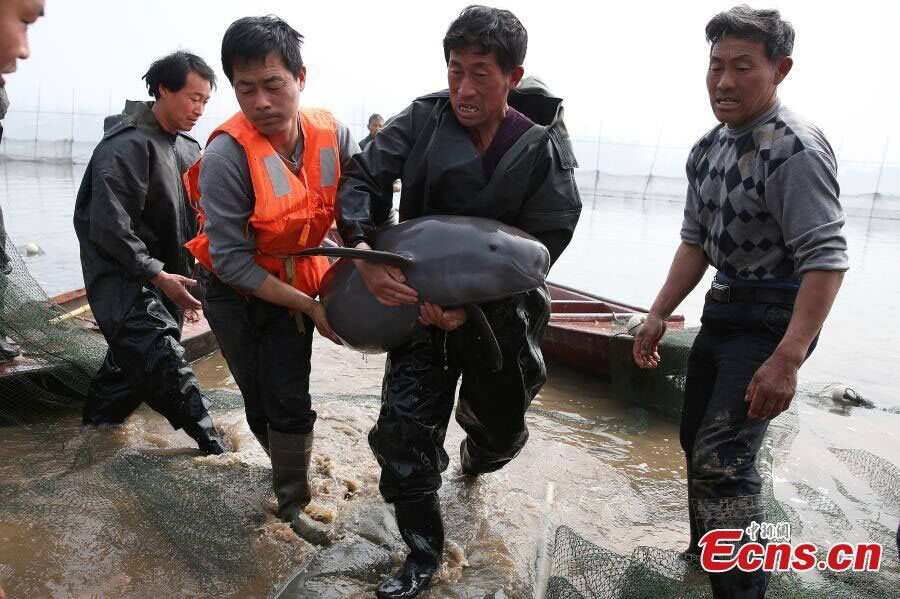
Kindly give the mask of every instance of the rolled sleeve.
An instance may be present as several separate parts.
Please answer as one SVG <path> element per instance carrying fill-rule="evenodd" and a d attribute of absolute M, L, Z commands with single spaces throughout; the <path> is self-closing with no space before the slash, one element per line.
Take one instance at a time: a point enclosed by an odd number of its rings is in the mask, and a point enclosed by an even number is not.
<path fill-rule="evenodd" d="M 831 270 L 844 271 L 849 269 L 846 237 L 843 231 L 845 214 L 840 203 L 835 161 L 832 155 L 817 149 L 806 149 L 795 154 L 778 167 L 769 177 L 766 184 L 766 201 L 772 214 L 778 221 L 782 228 L 785 244 L 792 251 L 797 270 L 800 274 L 813 270 Z"/>

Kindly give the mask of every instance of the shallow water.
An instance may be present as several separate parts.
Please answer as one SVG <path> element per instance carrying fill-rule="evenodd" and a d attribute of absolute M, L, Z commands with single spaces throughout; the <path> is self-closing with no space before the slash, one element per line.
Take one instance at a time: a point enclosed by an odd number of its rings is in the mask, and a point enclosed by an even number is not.
<path fill-rule="evenodd" d="M 896 258 L 900 255 L 900 220 L 850 217 L 845 228 L 849 241 L 851 266 L 816 350 L 801 372 L 801 380 L 843 382 L 855 388 L 859 393 L 881 405 L 900 406 L 900 370 L 896 366 L 898 352 L 893 349 L 891 341 L 900 337 L 900 278 L 894 275 Z M 592 189 L 582 189 L 584 211 L 573 241 L 551 273 L 551 280 L 632 304 L 649 306 L 666 275 L 673 254 L 678 243 L 682 206 L 677 202 L 617 198 L 594 194 Z M 26 243 L 37 243 L 44 253 L 24 258 L 31 272 L 51 296 L 83 285 L 77 243 L 71 223 L 74 200 L 85 166 L 0 161 L 0 202 L 8 231 L 23 254 Z M 692 323 L 698 323 L 705 293 L 712 270 L 678 310 Z"/>
<path fill-rule="evenodd" d="M 122 427 L 105 430 L 83 429 L 76 414 L 43 425 L 0 429 L 0 482 L 48 491 L 38 507 L 0 506 L 0 583 L 12 597 L 80 597 L 209 596 L 263 596 L 285 584 L 315 551 L 273 516 L 274 500 L 266 482 L 268 460 L 247 428 L 240 409 L 217 409 L 216 419 L 235 452 L 223 457 L 198 457 L 189 438 L 143 407 Z M 678 550 L 688 536 L 684 468 L 676 424 L 615 400 L 608 383 L 552 366 L 549 380 L 529 414 L 530 440 L 518 458 L 503 470 L 468 483 L 458 477 L 458 447 L 463 433 L 453 420 L 445 444 L 451 459 L 441 494 L 448 530 L 448 548 L 439 583 L 425 597 L 532 597 L 538 557 L 557 525 L 566 524 L 597 544 L 625 555 L 641 544 Z M 880 486 L 830 448 L 862 449 L 900 465 L 900 414 L 835 406 L 818 384 L 808 383 L 809 396 L 781 419 L 797 419 L 800 429 L 792 445 L 776 457 L 775 496 L 792 506 L 806 525 L 801 538 L 822 544 L 859 536 L 859 522 L 874 522 L 883 529 L 895 529 L 900 509 L 895 480 Z M 900 406 L 891 340 L 900 333 L 892 311 L 900 301 L 900 282 L 887 275 L 898 249 L 899 221 L 849 221 L 852 267 L 817 351 L 800 374 L 803 381 L 844 381 L 881 406 Z M 353 527 L 361 512 L 382 505 L 377 489 L 378 468 L 365 439 L 377 415 L 383 357 L 358 355 L 317 338 L 310 388 L 319 417 L 316 431 L 313 515 L 335 529 Z M 593 198 L 585 195 L 586 210 L 574 241 L 553 272 L 553 280 L 628 302 L 648 305 L 665 275 L 676 242 L 681 207 L 673 203 Z M 71 211 L 80 168 L 7 163 L 0 198 L 8 229 L 19 246 L 35 241 L 45 252 L 25 259 L 31 271 L 52 295 L 81 285 Z M 220 509 L 226 500 L 243 507 L 232 515 L 246 539 L 219 561 L 186 555 L 172 539 L 171 523 L 148 520 L 146 506 L 152 495 L 138 478 L 119 488 L 95 486 L 96 465 L 121 463 L 144 455 L 183 467 L 175 482 L 188 480 L 186 504 L 171 520 Z M 194 365 L 204 387 L 236 389 L 222 357 L 214 354 Z M 339 581 L 347 596 L 370 596 L 372 585 L 349 579 Z M 681 311 L 695 323 L 703 297 L 699 290 L 687 300 Z M 52 486 L 72 472 L 85 472 L 75 487 Z M 825 514 L 818 508 L 828 499 L 838 508 Z M 21 510 L 37 510 L 24 524 Z M 206 542 L 215 543 L 217 530 L 210 530 Z"/>

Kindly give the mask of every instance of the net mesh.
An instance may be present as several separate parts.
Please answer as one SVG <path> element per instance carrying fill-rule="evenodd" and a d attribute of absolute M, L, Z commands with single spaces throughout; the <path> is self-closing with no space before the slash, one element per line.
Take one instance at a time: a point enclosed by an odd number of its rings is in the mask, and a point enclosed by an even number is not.
<path fill-rule="evenodd" d="M 793 542 L 815 542 L 819 548 L 816 561 L 824 560 L 829 546 L 840 540 L 882 544 L 883 552 L 880 572 L 775 573 L 765 596 L 774 599 L 813 598 L 880 599 L 897 596 L 900 585 L 900 563 L 896 560 L 896 532 L 878 519 L 894 524 L 900 512 L 900 469 L 888 460 L 863 449 L 826 446 L 862 488 L 851 493 L 838 479 L 832 479 L 840 497 L 830 497 L 825 491 L 800 481 L 787 483 L 797 509 L 776 497 L 774 472 L 788 457 L 800 430 L 799 405 L 826 406 L 832 411 L 852 408 L 833 404 L 835 384 L 809 383 L 800 387 L 790 409 L 771 422 L 756 461 L 762 480 L 767 522 L 790 522 Z M 557 527 L 551 553 L 552 563 L 545 594 L 546 599 L 683 598 L 712 598 L 707 576 L 698 563 L 673 550 L 640 546 L 625 556 L 594 543 L 566 525 Z M 643 371 L 634 365 L 631 355 L 633 337 L 622 333 L 611 340 L 610 367 L 614 393 L 619 399 L 672 416 L 680 415 L 688 354 L 698 329 L 668 332 L 660 346 L 661 366 L 657 371 Z M 853 407 L 874 408 L 871 403 L 854 397 Z M 855 506 L 858 518 L 846 512 L 840 504 Z"/>
<path fill-rule="evenodd" d="M 26 563 L 0 564 L 0 581 L 12 591 L 20 584 L 39 595 L 68 596 L 72 590 L 45 569 L 59 556 L 78 555 L 82 568 L 100 581 L 96 589 L 78 589 L 85 596 L 271 596 L 301 569 L 302 556 L 292 544 L 247 532 L 261 530 L 268 513 L 259 506 L 271 500 L 271 473 L 266 465 L 207 468 L 199 475 L 194 454 L 123 446 L 108 439 L 108 431 L 85 432 L 75 418 L 48 418 L 49 412 L 76 412 L 106 351 L 101 337 L 51 302 L 28 272 L 11 241 L 3 235 L 6 258 L 0 268 L 0 325 L 24 355 L 0 368 L 0 421 L 25 425 L 17 439 L 30 449 L 29 467 L 19 475 L 0 479 L 0 536 L 22 547 L 22 555 L 40 555 L 40 571 Z M 900 469 L 884 457 L 859 448 L 827 446 L 827 451 L 859 484 L 850 488 L 835 478 L 835 495 L 802 481 L 782 483 L 796 502 L 781 501 L 775 494 L 775 470 L 784 464 L 801 429 L 797 400 L 791 408 L 770 425 L 758 458 L 768 522 L 790 522 L 794 536 L 813 530 L 819 538 L 853 538 L 883 544 L 885 556 L 879 573 L 778 574 L 773 577 L 767 597 L 892 598 L 900 586 L 900 565 L 892 557 L 895 535 L 890 523 L 900 513 Z M 649 597 L 711 597 L 707 576 L 695 563 L 684 560 L 673 550 L 641 546 L 624 555 L 593 542 L 568 526 L 558 526 L 553 541 L 545 597 L 552 599 Z M 612 389 L 621 398 L 672 417 L 680 413 L 687 359 L 697 329 L 669 331 L 661 347 L 662 366 L 654 371 L 639 370 L 630 359 L 632 338 L 622 333 L 609 343 Z M 832 385 L 805 385 L 797 394 L 806 405 L 832 405 Z M 237 392 L 212 391 L 214 417 L 241 410 L 242 400 Z M 19 447 L 7 447 L 0 437 L 0 453 L 14 457 Z M 358 397 L 335 395 L 329 399 L 352 402 Z M 144 563 L 170 565 L 146 569 Z M 120 578 L 124 570 L 132 573 L 128 580 Z M 858 506 L 852 513 L 841 506 Z"/>
<path fill-rule="evenodd" d="M 632 357 L 632 346 L 635 338 L 623 331 L 611 338 L 609 355 L 610 363 L 610 375 L 613 391 L 617 399 L 637 404 L 669 417 L 679 417 L 682 407 L 687 360 L 695 337 L 700 328 L 688 328 L 667 331 L 659 346 L 660 362 L 656 369 L 642 369 L 636 366 Z"/>
<path fill-rule="evenodd" d="M 66 309 L 51 302 L 38 283 L 32 278 L 11 239 L 6 234 L 0 218 L 0 323 L 0 339 L 9 338 L 22 355 L 12 361 L 0 362 L 0 421 L 19 423 L 33 422 L 49 412 L 65 409 L 77 409 L 86 395 L 91 378 L 102 362 L 107 347 L 102 337 L 85 328 L 83 320 L 69 314 Z"/>

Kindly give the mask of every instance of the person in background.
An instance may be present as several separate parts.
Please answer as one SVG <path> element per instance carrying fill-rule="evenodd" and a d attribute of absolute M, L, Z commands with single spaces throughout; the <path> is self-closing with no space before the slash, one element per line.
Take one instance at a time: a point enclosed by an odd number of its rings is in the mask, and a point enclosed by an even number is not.
<path fill-rule="evenodd" d="M 360 149 L 364 149 L 374 138 L 377 133 L 381 130 L 384 124 L 384 119 L 380 114 L 374 113 L 369 117 L 367 127 L 369 134 L 359 142 Z M 400 191 L 400 180 L 398 179 L 392 184 L 391 195 Z M 391 222 L 396 222 L 396 210 L 392 214 Z"/>
<path fill-rule="evenodd" d="M 360 141 L 359 144 L 360 149 L 364 149 L 366 145 L 372 141 L 377 133 L 380 131 L 384 124 L 384 118 L 379 114 L 375 113 L 370 116 L 368 120 L 367 127 L 369 134 Z"/>
<path fill-rule="evenodd" d="M 699 282 L 710 263 L 717 271 L 703 309 L 702 324 L 689 356 L 680 437 L 686 455 L 691 539 L 686 556 L 699 556 L 698 542 L 710 529 L 743 529 L 766 518 L 756 458 L 770 420 L 788 408 L 795 393 L 798 369 L 812 351 L 849 265 L 834 153 L 820 129 L 780 102 L 776 91 L 792 69 L 793 27 L 775 10 L 757 10 L 741 5 L 716 15 L 706 26 L 706 40 L 711 44 L 706 82 L 712 111 L 720 123 L 694 144 L 687 161 L 688 188 L 680 243 L 667 277 L 633 343 L 633 359 L 642 368 L 654 368 L 660 363 L 659 346 L 669 316 Z M 736 569 L 709 575 L 715 597 L 722 598 L 764 597 L 769 577 L 764 571 L 746 572 Z"/>
<path fill-rule="evenodd" d="M 328 324 L 322 304 L 315 300 L 321 279 L 330 264 L 325 257 L 291 257 L 296 251 L 320 245 L 333 223 L 337 188 L 342 170 L 358 148 L 348 129 L 324 109 L 300 107 L 300 97 L 307 80 L 301 53 L 302 35 L 277 16 L 241 18 L 230 25 L 222 40 L 222 64 L 241 110 L 213 131 L 201 161 L 194 165 L 188 175 L 190 197 L 198 209 L 203 228 L 187 246 L 203 266 L 208 283 L 203 309 L 243 397 L 248 426 L 270 458 L 279 517 L 304 539 L 317 544 L 329 542 L 328 531 L 303 511 L 312 499 L 309 476 L 316 417 L 309 391 L 313 329 L 339 344 Z"/>
<path fill-rule="evenodd" d="M 581 203 L 573 175 L 575 162 L 562 117 L 562 100 L 551 95 L 539 79 L 523 79 L 528 33 L 512 12 L 484 6 L 469 6 L 450 26 L 443 41 L 449 89 L 420 97 L 392 119 L 348 165 L 339 193 L 339 230 L 347 247 L 371 248 L 376 227 L 391 208 L 389 189 L 398 176 L 403 182 L 400 203 L 400 221 L 428 215 L 455 214 L 495 219 L 526 231 L 544 243 L 554 263 L 569 243 L 580 215 Z M 481 306 L 497 338 L 503 357 L 503 369 L 494 373 L 482 353 L 478 326 L 468 322 L 465 310 L 423 303 L 419 316 L 424 325 L 408 343 L 388 353 L 379 418 L 368 439 L 381 468 L 380 490 L 386 501 L 394 504 L 398 527 L 410 551 L 400 572 L 382 582 L 375 593 L 381 598 L 415 597 L 428 586 L 442 558 L 444 530 L 437 491 L 450 460 L 443 446 L 458 381 L 462 377 L 455 417 L 467 434 L 459 448 L 462 473 L 472 477 L 499 470 L 516 457 L 528 440 L 525 412 L 547 378 L 540 345 L 551 312 L 547 287 L 543 287 Z M 388 306 L 417 303 L 418 297 L 399 269 L 357 260 L 355 264 L 375 299 Z"/>
<path fill-rule="evenodd" d="M 121 424 L 143 401 L 166 417 L 175 429 L 183 429 L 205 454 L 220 454 L 226 451 L 207 411 L 209 400 L 202 394 L 191 367 L 185 362 L 180 342 L 184 311 L 200 309 L 200 304 L 187 290 L 197 283 L 190 278 L 195 260 L 183 246 L 196 233 L 196 224 L 188 206 L 182 176 L 201 154 L 199 144 L 184 132 L 191 130 L 203 113 L 216 81 L 213 71 L 199 56 L 180 50 L 154 62 L 143 77 L 155 102 L 127 101 L 123 112 L 106 118 L 103 140 L 96 146 L 77 195 L 73 221 L 79 242 L 84 281 L 91 310 L 109 346 L 105 359 L 91 383 L 83 415 L 84 424 Z"/>
<path fill-rule="evenodd" d="M 9 99 L 5 88 L 6 80 L 4 75 L 16 71 L 18 59 L 26 60 L 30 54 L 27 34 L 29 26 L 44 14 L 45 0 L 0 0 L 0 121 L 4 119 L 9 106 Z M 6 276 L 11 274 L 12 265 L 6 247 L 7 238 L 3 218 L 2 208 L 0 208 L 0 274 L 0 311 L 1 313 L 6 289 Z M 9 361 L 19 355 L 18 349 L 7 342 L 5 331 L 0 328 L 0 363 Z M 2 141 L 3 127 L 0 123 L 0 141 Z M 0 588 L 0 596 L 4 595 Z"/>

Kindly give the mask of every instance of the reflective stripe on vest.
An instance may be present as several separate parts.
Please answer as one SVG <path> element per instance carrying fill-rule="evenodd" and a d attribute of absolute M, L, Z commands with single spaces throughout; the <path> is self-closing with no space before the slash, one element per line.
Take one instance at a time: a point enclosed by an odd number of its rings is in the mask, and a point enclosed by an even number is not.
<path fill-rule="evenodd" d="M 243 148 L 247 157 L 254 194 L 254 210 L 248 221 L 248 231 L 251 225 L 256 238 L 255 261 L 264 269 L 310 296 L 317 295 L 320 282 L 329 265 L 327 257 L 291 257 L 296 251 L 320 245 L 334 220 L 334 207 L 340 171 L 336 121 L 326 110 L 301 108 L 299 116 L 304 145 L 300 172 L 297 176 L 287 167 L 267 139 L 239 112 L 212 133 L 209 140 L 222 133 L 229 133 Z M 197 214 L 200 233 L 185 245 L 201 263 L 214 272 L 209 249 L 209 241 L 203 229 L 205 217 L 200 206 L 199 172 L 203 157 L 185 175 L 185 182 L 191 203 Z"/>

